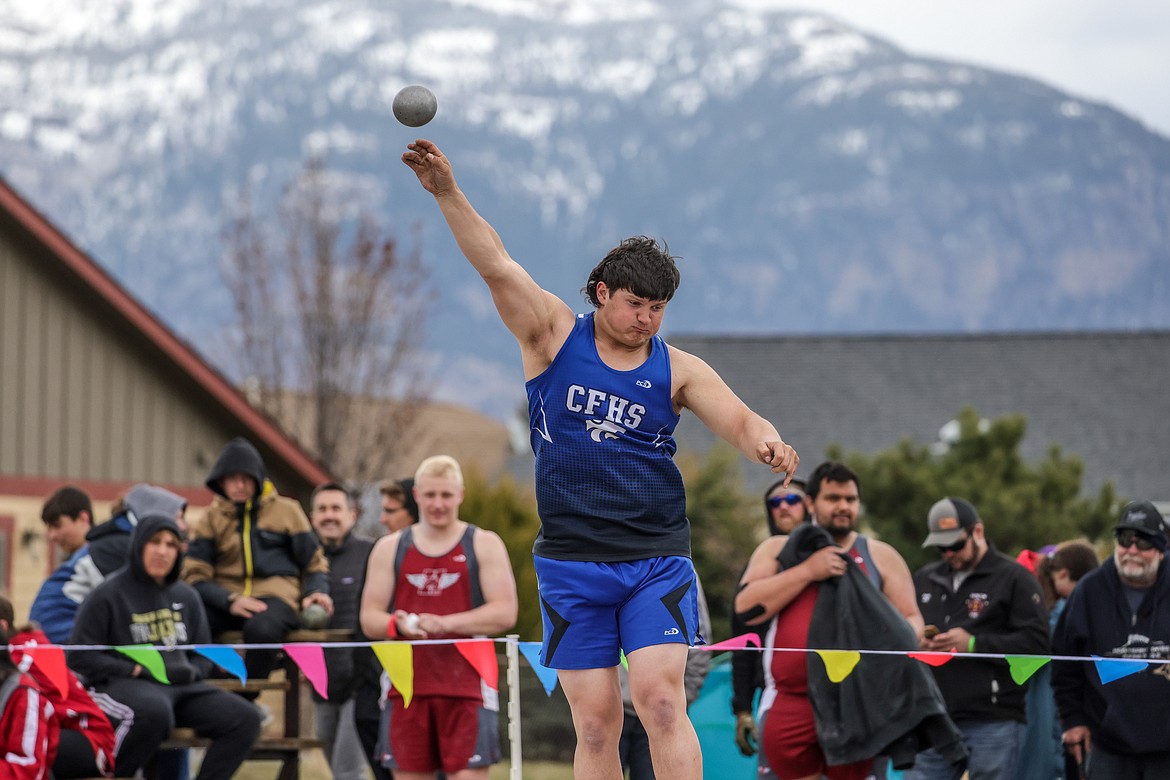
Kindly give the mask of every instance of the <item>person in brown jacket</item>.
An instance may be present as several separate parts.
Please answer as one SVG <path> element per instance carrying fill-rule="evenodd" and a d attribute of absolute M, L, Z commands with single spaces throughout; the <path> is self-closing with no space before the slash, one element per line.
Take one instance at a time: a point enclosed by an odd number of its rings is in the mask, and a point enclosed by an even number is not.
<path fill-rule="evenodd" d="M 231 630 L 242 630 L 245 644 L 279 644 L 298 625 L 299 611 L 316 602 L 332 614 L 332 602 L 329 592 L 328 562 L 299 502 L 277 495 L 258 451 L 248 440 L 238 436 L 223 447 L 205 484 L 218 496 L 200 519 L 192 525 L 188 552 L 183 564 L 182 579 L 196 588 L 205 606 L 212 636 Z M 277 662 L 275 650 L 251 650 L 244 655 L 248 679 L 265 679 Z"/>

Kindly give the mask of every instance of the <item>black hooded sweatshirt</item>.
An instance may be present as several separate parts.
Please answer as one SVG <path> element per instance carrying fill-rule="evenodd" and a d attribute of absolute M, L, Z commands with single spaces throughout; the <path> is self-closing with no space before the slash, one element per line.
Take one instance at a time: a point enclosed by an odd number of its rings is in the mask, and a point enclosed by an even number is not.
<path fill-rule="evenodd" d="M 181 551 L 162 585 L 148 575 L 143 564 L 143 552 L 146 544 L 159 530 L 166 530 L 181 538 L 175 518 L 149 514 L 139 519 L 130 541 L 130 555 L 128 563 L 99 585 L 82 604 L 74 624 L 71 645 L 138 645 L 167 646 L 211 643 L 210 633 L 201 600 L 194 588 L 178 580 L 182 559 Z M 68 654 L 68 664 L 87 685 L 99 686 L 113 679 L 131 677 L 137 662 L 117 651 L 71 650 Z M 205 678 L 211 661 L 187 650 L 162 650 L 166 673 L 171 684 L 186 684 Z M 142 671 L 141 679 L 151 679 L 149 672 Z"/>

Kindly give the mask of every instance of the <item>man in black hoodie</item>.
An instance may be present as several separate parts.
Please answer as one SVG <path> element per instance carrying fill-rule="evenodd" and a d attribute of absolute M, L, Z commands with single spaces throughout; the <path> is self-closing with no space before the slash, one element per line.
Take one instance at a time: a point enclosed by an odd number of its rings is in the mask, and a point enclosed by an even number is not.
<path fill-rule="evenodd" d="M 119 741 L 116 760 L 116 776 L 130 776 L 143 767 L 176 725 L 191 728 L 211 741 L 196 779 L 201 780 L 229 779 L 249 753 L 260 731 L 259 712 L 246 701 L 203 681 L 211 662 L 185 649 L 169 649 L 179 645 L 210 643 L 210 633 L 200 597 L 191 586 L 178 581 L 183 556 L 181 535 L 174 517 L 150 515 L 140 518 L 131 538 L 131 553 L 128 565 L 94 589 L 78 611 L 71 640 L 72 645 L 149 645 L 161 649 L 165 679 L 159 680 L 143 666 L 117 650 L 70 650 L 68 656 L 69 665 L 91 688 L 95 700 L 116 724 Z"/>
<path fill-rule="evenodd" d="M 1128 503 L 1115 527 L 1115 554 L 1079 581 L 1064 609 L 1054 637 L 1055 655 L 1150 660 L 1137 672 L 1106 683 L 1089 661 L 1059 661 L 1054 664 L 1053 686 L 1064 731 L 1062 741 L 1089 778 L 1170 778 L 1170 737 L 1166 728 L 1170 720 L 1170 575 L 1162 565 L 1168 545 L 1167 531 L 1161 514 L 1149 501 Z"/>

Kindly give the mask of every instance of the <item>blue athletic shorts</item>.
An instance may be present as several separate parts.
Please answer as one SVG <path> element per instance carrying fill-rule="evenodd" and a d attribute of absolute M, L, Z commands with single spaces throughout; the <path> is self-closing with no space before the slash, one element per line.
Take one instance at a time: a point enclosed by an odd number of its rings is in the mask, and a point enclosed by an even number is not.
<path fill-rule="evenodd" d="M 627 654 L 643 647 L 672 643 L 689 645 L 705 643 L 698 635 L 697 590 L 693 565 L 689 557 L 675 556 L 618 562 L 562 561 L 535 556 L 535 563 L 543 622 L 542 664 L 550 668 L 569 670 L 613 667 L 619 663 L 621 649 Z"/>

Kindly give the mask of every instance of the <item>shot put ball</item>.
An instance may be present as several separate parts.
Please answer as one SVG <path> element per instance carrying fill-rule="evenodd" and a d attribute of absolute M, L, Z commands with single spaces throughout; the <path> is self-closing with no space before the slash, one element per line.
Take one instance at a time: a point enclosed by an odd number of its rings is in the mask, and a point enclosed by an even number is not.
<path fill-rule="evenodd" d="M 417 127 L 427 124 L 435 116 L 437 109 L 437 101 L 435 95 L 425 87 L 417 85 L 412 85 L 403 88 L 396 95 L 393 101 L 392 108 L 395 118 L 402 124 L 409 127 Z"/>
<path fill-rule="evenodd" d="M 313 630 L 326 628 L 330 618 L 328 611 L 321 604 L 313 603 L 303 610 L 300 615 L 300 621 L 303 628 Z"/>

